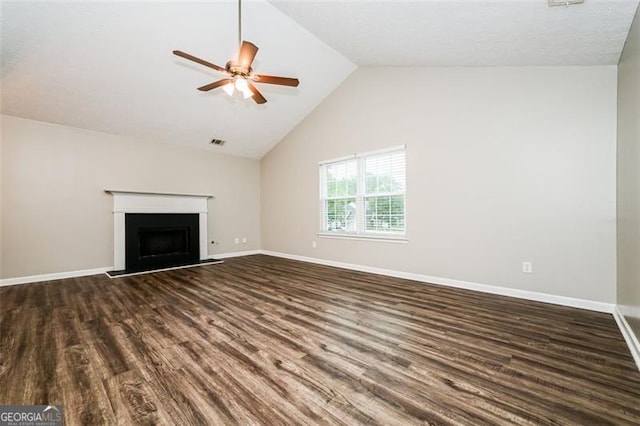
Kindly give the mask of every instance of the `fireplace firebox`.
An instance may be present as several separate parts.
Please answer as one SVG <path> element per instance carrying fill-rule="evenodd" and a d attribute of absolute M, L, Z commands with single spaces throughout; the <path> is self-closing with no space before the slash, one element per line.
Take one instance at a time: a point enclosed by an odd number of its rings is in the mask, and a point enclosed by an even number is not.
<path fill-rule="evenodd" d="M 127 213 L 125 217 L 125 263 L 127 271 L 140 271 L 185 265 L 198 262 L 200 253 L 199 240 L 199 214 Z"/>

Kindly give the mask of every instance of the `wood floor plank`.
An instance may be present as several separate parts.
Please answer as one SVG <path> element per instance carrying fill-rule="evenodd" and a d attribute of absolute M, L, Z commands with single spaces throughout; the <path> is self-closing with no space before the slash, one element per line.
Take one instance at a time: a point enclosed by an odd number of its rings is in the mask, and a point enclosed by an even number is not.
<path fill-rule="evenodd" d="M 168 416 L 161 405 L 157 403 L 155 396 L 149 386 L 135 370 L 130 370 L 126 372 L 112 377 L 104 381 L 105 387 L 114 413 L 118 413 L 117 422 L 118 425 L 128 425 L 132 424 L 147 425 L 154 425 L 167 422 L 170 420 Z"/>
<path fill-rule="evenodd" d="M 310 264 L 262 255 L 228 259 L 222 264 L 112 279 L 102 275 L 0 288 L 0 404 L 62 404 L 66 424 L 286 425 L 299 424 L 338 425 L 448 425 L 517 424 L 640 425 L 640 374 L 611 315 Z"/>
<path fill-rule="evenodd" d="M 63 349 L 63 367 L 59 376 L 61 381 L 62 399 L 59 404 L 63 405 L 64 420 L 65 424 L 76 425 L 92 424 L 99 425 L 116 424 L 116 415 L 113 411 L 111 402 L 108 397 L 104 384 L 98 368 L 94 367 L 88 345 L 75 345 Z M 15 402 L 11 400 L 4 400 L 8 403 L 29 404 L 29 401 L 22 400 Z"/>

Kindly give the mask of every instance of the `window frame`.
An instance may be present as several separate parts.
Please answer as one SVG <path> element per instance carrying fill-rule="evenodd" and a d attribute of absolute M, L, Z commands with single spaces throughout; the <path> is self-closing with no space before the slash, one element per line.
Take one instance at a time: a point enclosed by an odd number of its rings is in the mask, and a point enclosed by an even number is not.
<path fill-rule="evenodd" d="M 402 243 L 408 241 L 407 204 L 407 149 L 405 144 L 384 149 L 360 153 L 319 162 L 319 225 L 320 229 L 317 235 L 320 237 L 372 241 L 398 242 Z M 366 190 L 366 184 L 365 163 L 367 158 L 389 153 L 404 152 L 404 164 L 405 186 L 403 192 L 391 191 L 382 195 L 376 193 L 368 194 Z M 404 217 L 404 232 L 399 233 L 393 232 L 378 232 L 359 229 L 366 223 L 366 215 L 365 200 L 369 197 L 384 196 L 402 195 L 404 203 L 403 213 Z M 326 180 L 327 175 L 326 168 L 332 164 L 345 162 L 351 160 L 356 160 L 356 192 L 354 196 L 349 195 L 329 197 L 326 192 L 328 184 Z M 325 225 L 327 212 L 325 205 L 326 201 L 332 199 L 349 199 L 355 197 L 356 209 L 355 231 L 329 231 Z M 360 217 L 365 214 L 365 218 Z"/>

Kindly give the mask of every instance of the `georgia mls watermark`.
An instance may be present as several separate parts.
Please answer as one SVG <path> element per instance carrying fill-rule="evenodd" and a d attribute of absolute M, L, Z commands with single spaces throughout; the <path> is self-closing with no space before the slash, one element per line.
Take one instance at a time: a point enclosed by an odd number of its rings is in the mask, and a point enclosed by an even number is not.
<path fill-rule="evenodd" d="M 49 405 L 38 405 L 22 406 L 17 405 L 13 406 L 0 406 L 0 426 L 63 426 L 62 405 L 55 406 Z"/>

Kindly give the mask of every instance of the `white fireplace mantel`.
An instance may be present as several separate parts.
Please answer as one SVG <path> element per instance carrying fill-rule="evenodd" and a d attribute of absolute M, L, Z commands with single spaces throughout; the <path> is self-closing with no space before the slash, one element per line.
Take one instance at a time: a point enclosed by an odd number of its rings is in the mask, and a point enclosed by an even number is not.
<path fill-rule="evenodd" d="M 207 229 L 208 199 L 214 196 L 208 195 L 167 193 L 114 190 L 108 189 L 104 192 L 112 193 L 114 200 L 113 204 L 114 224 L 114 270 L 125 270 L 125 213 L 182 213 L 199 214 L 199 237 L 200 259 L 205 260 L 208 255 L 207 243 L 208 237 Z"/>

